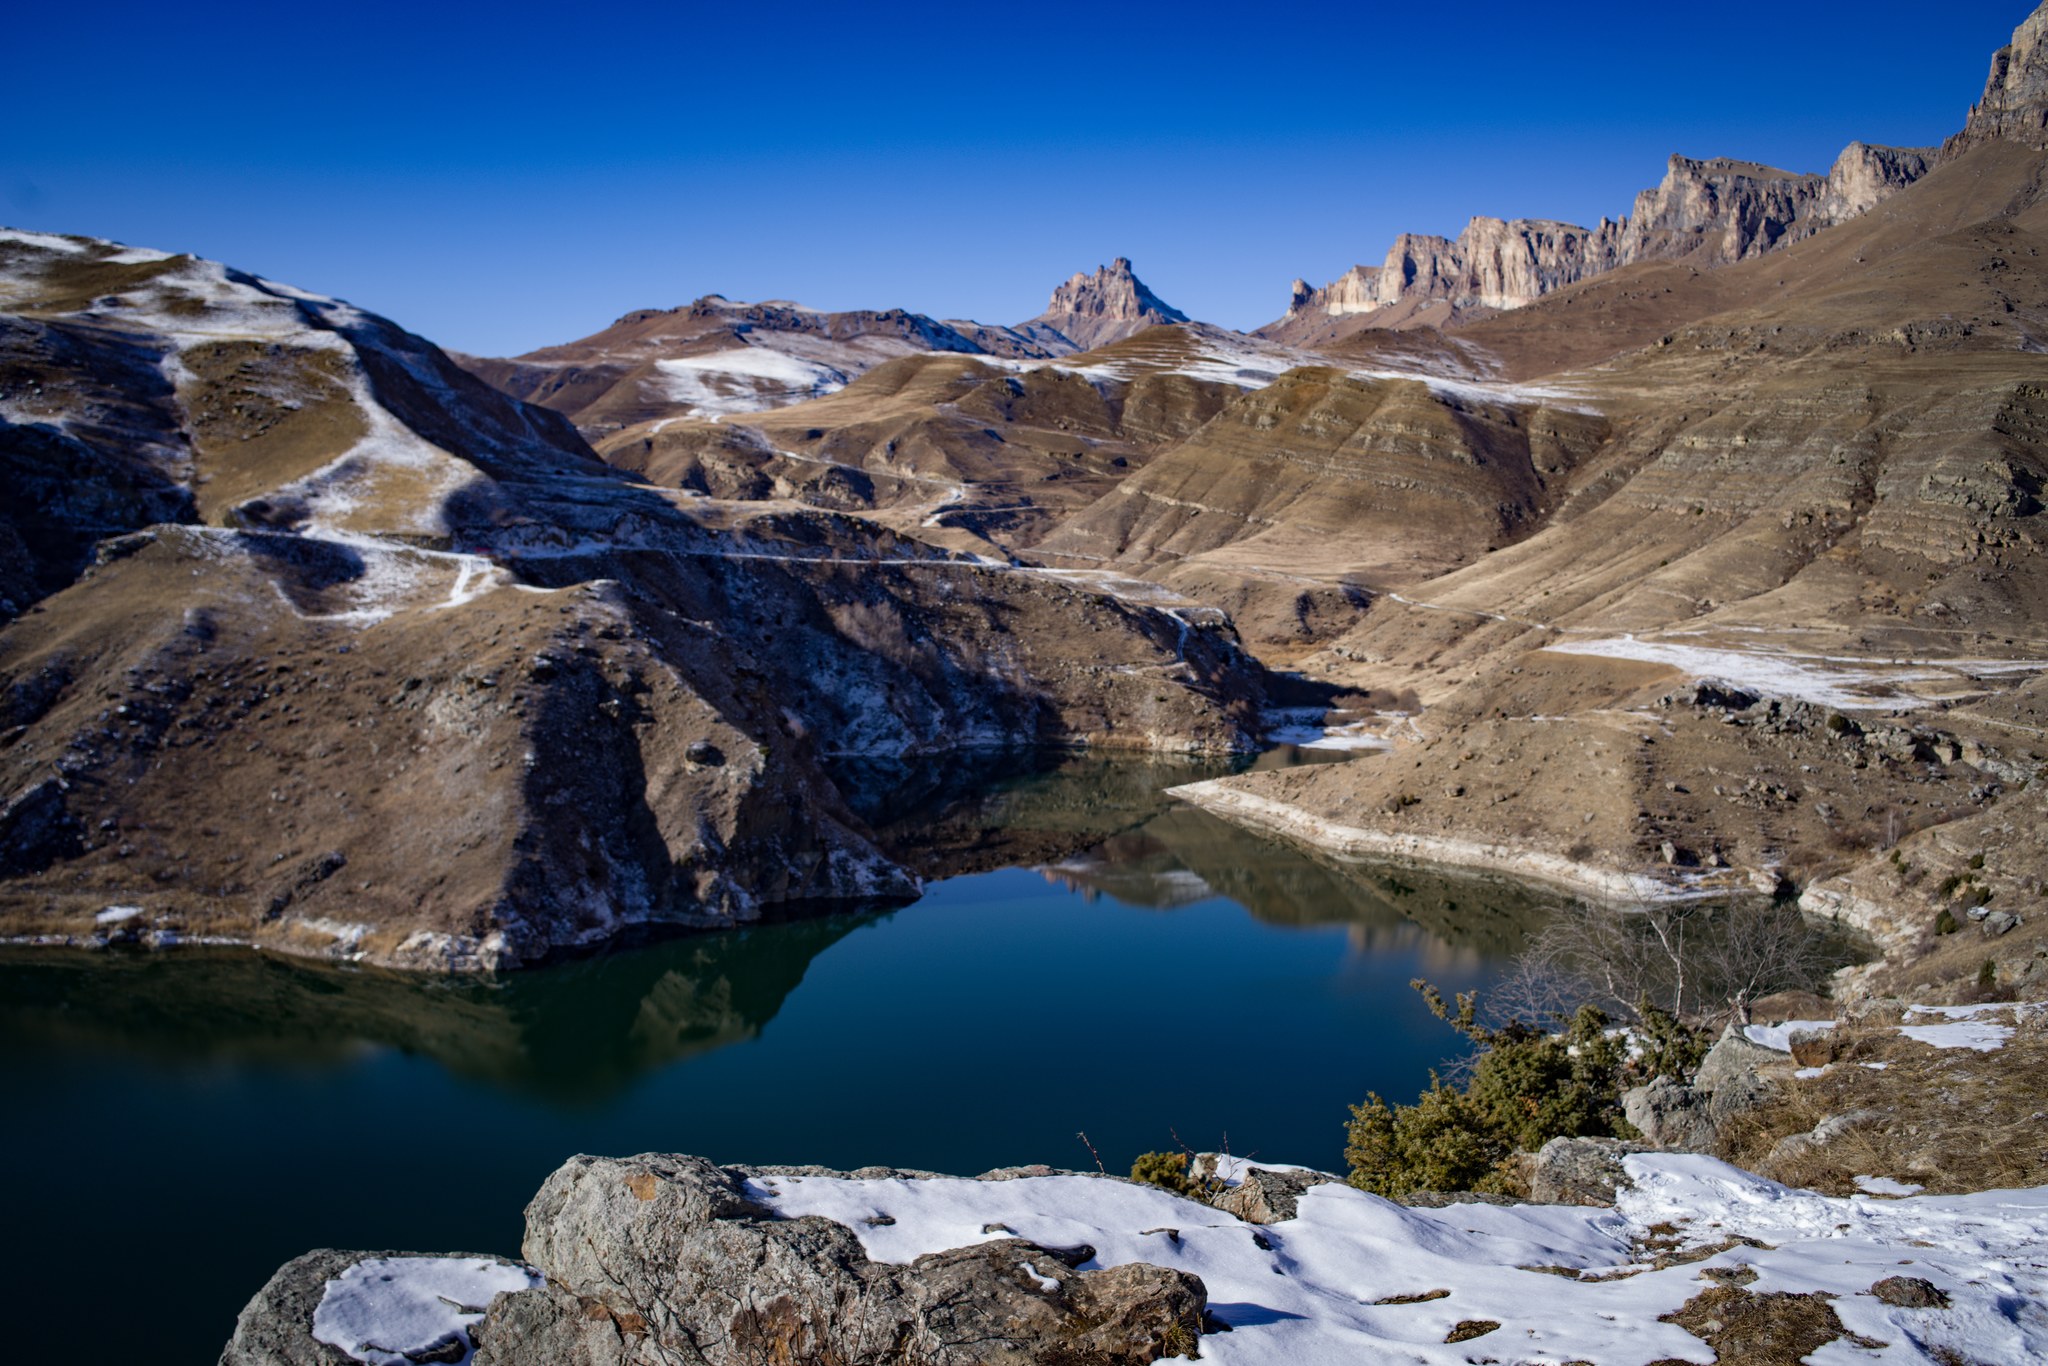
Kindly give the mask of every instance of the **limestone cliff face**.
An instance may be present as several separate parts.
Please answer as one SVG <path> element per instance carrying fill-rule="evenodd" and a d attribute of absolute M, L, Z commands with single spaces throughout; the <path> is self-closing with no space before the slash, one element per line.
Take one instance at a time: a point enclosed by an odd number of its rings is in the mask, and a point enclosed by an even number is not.
<path fill-rule="evenodd" d="M 1962 129 L 1937 149 L 1906 149 L 1850 143 L 1827 175 L 1797 174 L 1749 162 L 1672 156 L 1661 184 L 1639 193 L 1629 216 L 1590 229 L 1542 221 L 1475 218 L 1456 239 L 1409 234 L 1399 237 L 1379 268 L 1358 265 L 1321 289 L 1295 280 L 1286 317 L 1262 332 L 1296 342 L 1329 320 L 1440 300 L 1458 310 L 1512 308 L 1590 276 L 1641 261 L 1688 259 L 1708 268 L 1754 258 L 1861 215 L 1934 169 L 1986 143 L 2004 141 L 2048 152 L 2048 3 L 2029 16 L 1994 56 L 1983 95 Z"/>
<path fill-rule="evenodd" d="M 2042 5 L 2016 29 L 2011 43 L 1994 54 L 1984 94 L 1971 112 L 1964 129 L 1948 140 L 1941 150 L 1941 161 L 1951 161 L 1984 142 L 1996 140 L 2014 141 L 2039 150 L 2048 150 L 2048 4 Z"/>
<path fill-rule="evenodd" d="M 1379 275 L 1379 302 L 1383 306 L 1420 296 L 1444 299 L 1462 307 L 1513 308 L 1605 266 L 1597 236 L 1575 225 L 1539 220 L 1512 221 L 1477 216 L 1455 240 L 1407 233 L 1397 238 Z"/>
<path fill-rule="evenodd" d="M 1091 274 L 1077 273 L 1053 292 L 1046 312 L 1014 329 L 1033 339 L 1048 331 L 1084 350 L 1121 340 L 1153 326 L 1190 321 L 1187 316 L 1158 298 L 1135 274 L 1130 260 L 1120 257 Z"/>
<path fill-rule="evenodd" d="M 1317 289 L 1298 277 L 1294 282 L 1288 312 L 1291 316 L 1304 311 L 1317 311 L 1333 316 L 1370 312 L 1380 307 L 1380 269 L 1357 265 L 1328 285 Z"/>
<path fill-rule="evenodd" d="M 1925 175 L 1934 161 L 1930 149 L 1897 149 L 1852 143 L 1826 176 L 1789 173 L 1757 164 L 1721 159 L 1702 161 L 1674 155 L 1661 184 L 1638 195 L 1632 214 L 1618 224 L 1603 225 L 1602 238 L 1611 244 L 1611 267 L 1640 261 L 1694 258 L 1713 267 L 1753 258 L 1854 217 Z"/>
<path fill-rule="evenodd" d="M 1852 142 L 1838 158 L 1828 178 L 1828 189 L 1820 201 L 1821 214 L 1837 222 L 1858 216 L 1925 175 L 1934 165 L 1928 149 L 1903 149 Z"/>
<path fill-rule="evenodd" d="M 1589 228 L 1556 221 L 1475 217 L 1455 239 L 1415 233 L 1399 236 L 1378 269 L 1359 265 L 1320 290 L 1296 280 L 1286 320 L 1346 317 L 1424 301 L 1442 301 L 1461 311 L 1511 309 L 1592 276 L 1639 261 L 1697 258 L 1703 266 L 1750 259 L 1857 216 L 1926 174 L 1935 160 L 1929 149 L 1899 149 L 1855 143 L 1846 148 L 1828 174 L 1796 174 L 1748 162 L 1673 156 L 1661 183 L 1640 193 L 1630 215 Z"/>

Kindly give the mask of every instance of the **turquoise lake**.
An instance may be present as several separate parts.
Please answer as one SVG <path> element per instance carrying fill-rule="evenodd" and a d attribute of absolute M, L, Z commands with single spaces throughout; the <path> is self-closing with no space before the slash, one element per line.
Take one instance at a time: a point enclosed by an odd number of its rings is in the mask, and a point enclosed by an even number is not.
<path fill-rule="evenodd" d="M 1345 1108 L 1370 1090 L 1410 1099 L 1460 1043 L 1407 985 L 1419 975 L 1450 991 L 1493 981 L 1546 904 L 1498 887 L 1315 859 L 1170 802 L 1161 790 L 1201 771 L 1079 759 L 1012 772 L 877 781 L 869 811 L 894 854 L 934 877 L 915 904 L 663 940 L 486 982 L 431 981 L 226 950 L 145 953 L 17 952 L 0 955 L 0 1076 L 12 1118 L 0 1131 L 11 1182 L 4 1252 L 11 1354 L 22 1361 L 74 1356 L 117 1318 L 150 1327 L 121 1333 L 163 1362 L 213 1362 L 244 1302 L 283 1260 L 316 1246 L 518 1253 L 524 1201 L 568 1154 L 676 1151 L 733 1163 L 881 1164 L 967 1174 L 1024 1162 L 1091 1168 L 1083 1131 L 1112 1172 L 1148 1149 L 1213 1148 L 1341 1170 Z"/>

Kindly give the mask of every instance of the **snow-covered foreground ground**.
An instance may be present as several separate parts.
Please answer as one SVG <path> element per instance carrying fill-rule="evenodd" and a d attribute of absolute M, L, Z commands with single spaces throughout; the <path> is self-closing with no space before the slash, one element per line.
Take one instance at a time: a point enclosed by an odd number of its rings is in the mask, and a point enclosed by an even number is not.
<path fill-rule="evenodd" d="M 1714 1355 L 1701 1340 L 1659 1318 L 1716 1284 L 1702 1275 L 1709 1268 L 1753 1268 L 1752 1292 L 1827 1293 L 1846 1330 L 1886 1345 L 1870 1350 L 1839 1339 L 1808 1358 L 1817 1366 L 1866 1361 L 1939 1364 L 1943 1347 L 1984 1362 L 2048 1361 L 2048 1189 L 1905 1199 L 1832 1198 L 1780 1186 L 1707 1157 L 1658 1153 L 1625 1160 L 1636 1186 L 1616 1208 L 1462 1205 L 1436 1210 L 1406 1208 L 1337 1184 L 1307 1191 L 1293 1220 L 1259 1228 L 1161 1190 L 1081 1175 L 999 1181 L 761 1177 L 749 1187 L 785 1217 L 820 1215 L 853 1229 L 872 1258 L 900 1264 L 937 1251 L 1014 1235 L 1052 1247 L 1093 1246 L 1091 1267 L 1142 1261 L 1198 1273 L 1208 1287 L 1212 1313 L 1233 1331 L 1203 1336 L 1202 1359 L 1221 1365 L 1415 1362 L 1458 1366 L 1477 1361 L 1635 1366 L 1666 1358 L 1705 1363 Z M 1658 1224 L 1674 1225 L 1687 1246 L 1719 1244 L 1738 1235 L 1766 1246 L 1734 1245 L 1704 1260 L 1655 1270 L 1639 1259 L 1636 1241 Z M 1869 1293 L 1873 1283 L 1895 1276 L 1923 1277 L 1952 1297 L 1947 1309 L 1892 1308 Z M 1499 1327 L 1459 1343 L 1445 1343 L 1455 1327 L 1479 1319 Z M 1568 1268 L 1601 1277 L 1586 1280 L 1533 1267 Z M 1050 1263 L 1031 1268 L 1042 1279 L 1064 1270 Z"/>

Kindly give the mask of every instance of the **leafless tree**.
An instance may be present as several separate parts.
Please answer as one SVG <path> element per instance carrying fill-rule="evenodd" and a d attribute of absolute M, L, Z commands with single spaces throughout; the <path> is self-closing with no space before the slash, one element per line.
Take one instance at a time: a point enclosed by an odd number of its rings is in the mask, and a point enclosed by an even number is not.
<path fill-rule="evenodd" d="M 1817 989 L 1832 969 L 1850 959 L 1838 937 L 1788 905 L 1758 901 L 1667 903 L 1639 909 L 1580 907 L 1559 912 L 1534 937 L 1489 1001 L 1488 1015 L 1547 1021 L 1590 1001 L 1620 1020 L 1633 1020 L 1644 1002 L 1683 1018 L 1698 1019 L 1730 1009 L 1741 1012 L 1749 1000 L 1784 989 Z"/>

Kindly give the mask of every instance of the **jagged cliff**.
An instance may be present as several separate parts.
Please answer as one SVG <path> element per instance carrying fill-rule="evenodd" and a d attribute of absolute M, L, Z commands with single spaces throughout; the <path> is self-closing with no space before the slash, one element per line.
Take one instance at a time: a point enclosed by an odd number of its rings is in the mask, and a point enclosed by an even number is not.
<path fill-rule="evenodd" d="M 1046 311 L 1013 329 L 1039 342 L 1066 342 L 1081 351 L 1116 342 L 1153 326 L 1191 321 L 1186 315 L 1164 302 L 1137 277 L 1129 259 L 1121 257 L 1091 274 L 1077 273 L 1054 291 Z"/>
<path fill-rule="evenodd" d="M 1310 341 L 1333 320 L 1372 315 L 1391 323 L 1408 321 L 1422 305 L 1445 304 L 1455 313 L 1518 308 L 1558 289 L 1639 261 L 1688 259 L 1714 267 L 1752 258 L 1854 217 L 1923 176 L 1934 162 L 1931 150 L 1879 147 L 1857 142 L 1845 149 L 1828 175 L 1796 174 L 1745 161 L 1672 157 L 1660 185 L 1641 191 L 1629 215 L 1588 228 L 1556 221 L 1475 217 L 1455 239 L 1423 234 L 1401 234 L 1378 269 L 1360 265 L 1321 289 L 1295 280 L 1286 317 L 1261 332 L 1293 341 Z"/>
<path fill-rule="evenodd" d="M 1945 142 L 1939 155 L 1943 163 L 1954 160 L 1987 141 L 2011 141 L 2039 150 L 2048 150 L 2048 5 L 2036 11 L 2016 29 L 2011 43 L 1994 54 L 1983 98 L 1972 109 L 1964 128 Z"/>

